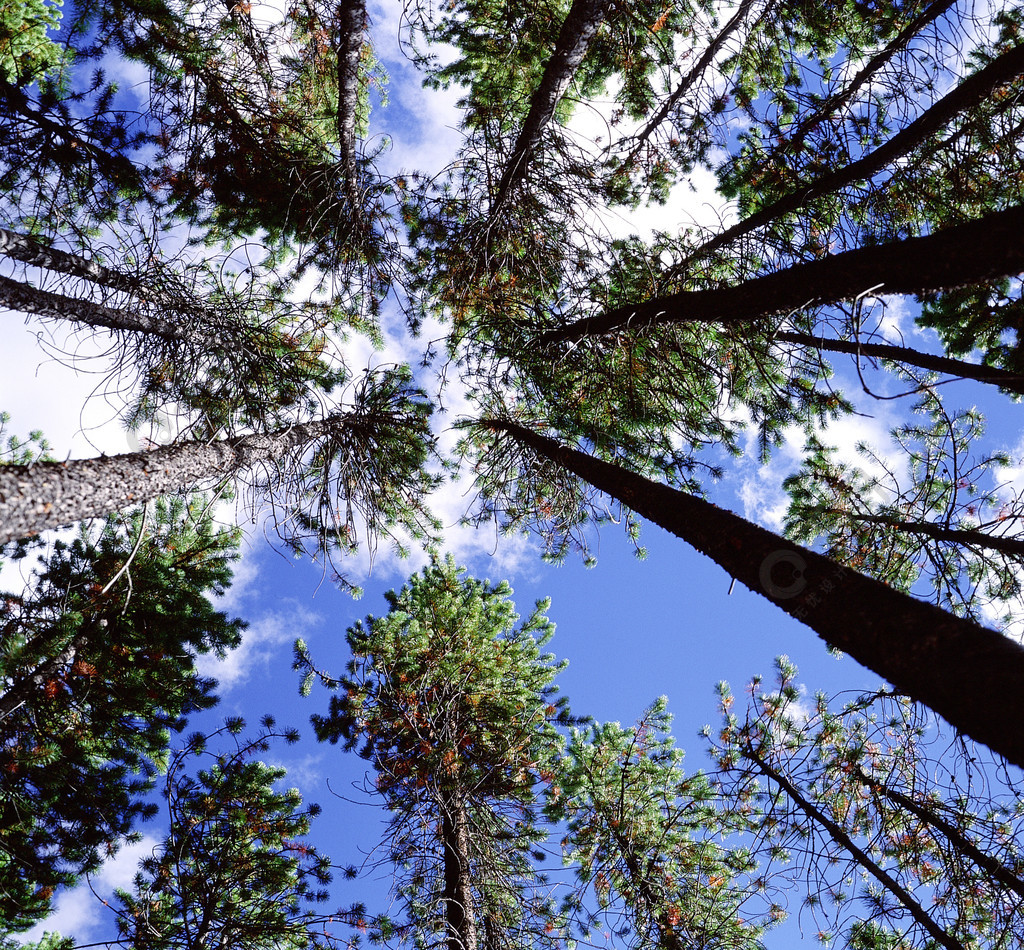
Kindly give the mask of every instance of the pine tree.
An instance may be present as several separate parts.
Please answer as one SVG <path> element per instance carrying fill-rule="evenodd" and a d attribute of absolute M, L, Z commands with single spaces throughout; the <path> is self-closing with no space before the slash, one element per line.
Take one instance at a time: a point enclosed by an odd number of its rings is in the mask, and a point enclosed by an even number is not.
<path fill-rule="evenodd" d="M 1018 774 L 995 766 L 982 750 L 963 739 L 949 744 L 919 707 L 885 689 L 836 706 L 821 694 L 811 698 L 801 695 L 794 665 L 785 657 L 778 659 L 777 684 L 768 692 L 755 677 L 746 714 L 734 710 L 734 698 L 725 683 L 719 687 L 723 718 L 721 730 L 706 730 L 718 766 L 714 775 L 723 804 L 753 819 L 753 855 L 773 856 L 787 888 L 804 892 L 801 911 L 818 924 L 820 939 L 852 947 L 1020 947 L 1024 886 Z"/>
<path fill-rule="evenodd" d="M 332 696 L 327 714 L 312 717 L 318 738 L 354 749 L 373 765 L 375 789 L 392 815 L 385 849 L 395 866 L 395 891 L 405 904 L 408 920 L 401 925 L 410 942 L 443 940 L 450 950 L 556 945 L 558 925 L 552 899 L 530 856 L 546 837 L 539 824 L 537 788 L 550 778 L 562 744 L 553 726 L 568 719 L 564 699 L 556 699 L 553 678 L 563 666 L 541 650 L 554 632 L 543 601 L 519 624 L 506 582 L 494 585 L 469 578 L 451 559 L 433 564 L 411 578 L 401 591 L 388 593 L 389 613 L 352 626 L 346 634 L 353 656 L 345 675 L 335 680 L 315 668 L 302 642 L 296 645 L 296 667 L 304 672 L 304 691 L 317 679 L 340 693 Z"/>
<path fill-rule="evenodd" d="M 214 526 L 204 497 L 160 501 L 92 527 L 83 526 L 74 541 L 57 541 L 42 553 L 41 563 L 23 595 L 5 594 L 0 611 L 0 820 L 0 914 L 7 931 L 23 930 L 48 913 L 54 889 L 73 884 L 80 874 L 95 870 L 154 809 L 144 796 L 166 759 L 170 732 L 182 729 L 189 714 L 215 704 L 214 682 L 197 674 L 196 657 L 209 652 L 220 653 L 238 644 L 243 624 L 212 607 L 209 597 L 227 589 L 236 552 L 237 533 Z"/>
<path fill-rule="evenodd" d="M 742 816 L 720 812 L 709 779 L 700 772 L 687 777 L 682 770 L 683 752 L 676 748 L 669 731 L 670 721 L 664 696 L 653 704 L 634 727 L 626 730 L 617 723 L 594 724 L 589 730 L 573 730 L 558 776 L 558 785 L 549 795 L 548 816 L 568 829 L 562 840 L 563 855 L 581 883 L 592 891 L 593 897 L 577 891 L 570 903 L 585 940 L 603 919 L 606 927 L 632 946 L 677 950 L 700 947 L 709 950 L 759 947 L 762 932 L 780 916 L 778 908 L 752 916 L 749 899 L 755 891 L 756 866 L 743 846 L 731 848 L 722 843 L 727 837 L 750 830 Z"/>
<path fill-rule="evenodd" d="M 269 947 L 301 949 L 322 946 L 328 916 L 313 909 L 327 898 L 324 886 L 331 881 L 330 861 L 306 839 L 319 806 L 303 807 L 298 790 L 279 791 L 275 787 L 286 771 L 258 759 L 271 750 L 273 740 L 298 741 L 295 730 L 280 730 L 271 717 L 264 717 L 258 735 L 244 737 L 245 721 L 235 718 L 211 735 L 194 734 L 170 759 L 162 792 L 170 830 L 152 856 L 143 860 L 132 891 L 117 892 L 118 939 L 110 943 L 138 950 L 203 950 L 214 946 L 258 950 Z"/>

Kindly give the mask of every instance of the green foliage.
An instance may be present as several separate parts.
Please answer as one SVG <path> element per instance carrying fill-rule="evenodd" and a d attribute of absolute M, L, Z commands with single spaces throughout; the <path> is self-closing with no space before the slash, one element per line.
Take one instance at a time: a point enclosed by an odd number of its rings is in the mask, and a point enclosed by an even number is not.
<path fill-rule="evenodd" d="M 859 949 L 1020 946 L 1024 889 L 1024 828 L 1021 824 L 1020 786 L 1008 772 L 995 766 L 982 749 L 960 736 L 951 744 L 921 708 L 886 690 L 854 699 L 837 708 L 824 696 L 802 697 L 793 663 L 782 657 L 774 690 L 762 691 L 759 677 L 752 682 L 746 716 L 733 712 L 733 697 L 725 683 L 720 688 L 723 716 L 721 732 L 706 731 L 718 769 L 721 800 L 754 823 L 753 854 L 776 862 L 786 887 L 805 892 L 801 913 L 805 928 L 817 926 L 821 942 Z"/>
<path fill-rule="evenodd" d="M 325 920 L 312 906 L 327 899 L 323 887 L 331 881 L 330 860 L 307 841 L 312 819 L 320 812 L 316 804 L 303 808 L 298 790 L 279 791 L 275 787 L 286 774 L 283 768 L 267 765 L 258 758 L 271 750 L 273 740 L 298 741 L 295 730 L 278 730 L 272 718 L 264 717 L 261 731 L 252 738 L 243 737 L 244 722 L 236 719 L 211 735 L 197 734 L 171 756 L 163 792 L 171 830 L 152 856 L 143 860 L 132 891 L 119 891 L 117 906 L 119 939 L 112 943 L 136 950 L 228 946 L 242 950 L 272 947 L 302 949 L 322 945 L 313 928 Z"/>
<path fill-rule="evenodd" d="M 7 428 L 11 418 L 10 414 L 6 412 L 0 412 L 0 464 L 28 465 L 35 461 L 53 461 L 54 457 L 50 453 L 51 445 L 44 437 L 40 430 L 31 431 L 26 439 L 13 434 L 7 435 Z"/>
<path fill-rule="evenodd" d="M 564 861 L 572 867 L 581 885 L 568 903 L 584 940 L 602 921 L 630 946 L 681 950 L 686 947 L 723 948 L 758 947 L 764 929 L 782 915 L 777 911 L 759 915 L 747 906 L 755 866 L 744 847 L 731 849 L 722 843 L 726 834 L 747 830 L 742 816 L 721 814 L 710 781 L 701 773 L 686 777 L 682 768 L 683 753 L 674 746 L 664 697 L 650 707 L 634 728 L 626 730 L 617 723 L 596 724 L 586 731 L 574 730 L 558 773 L 558 784 L 549 791 L 546 813 L 551 820 L 567 827 L 562 842 Z"/>
<path fill-rule="evenodd" d="M 493 932 L 504 947 L 524 933 L 547 943 L 555 929 L 550 898 L 529 857 L 545 836 L 536 819 L 536 784 L 549 781 L 562 743 L 554 726 L 570 720 L 565 700 L 555 697 L 554 677 L 565 665 L 540 652 L 555 631 L 542 601 L 525 621 L 518 623 L 507 582 L 493 585 L 470 578 L 450 560 L 434 563 L 412 578 L 401 591 L 388 593 L 389 613 L 352 626 L 346 635 L 353 655 L 345 675 L 336 681 L 316 670 L 302 643 L 296 646 L 296 668 L 304 672 L 306 689 L 311 674 L 334 690 L 327 714 L 311 717 L 319 739 L 354 749 L 374 766 L 376 789 L 392 815 L 387 848 L 396 869 L 395 889 L 406 905 L 410 940 L 429 940 L 432 933 L 465 940 L 467 928 Z M 456 859 L 465 867 L 458 875 L 450 869 Z M 464 919 L 452 907 L 458 899 Z"/>
<path fill-rule="evenodd" d="M 6 0 L 0 7 L 0 81 L 19 86 L 29 85 L 49 73 L 60 70 L 66 56 L 61 47 L 51 39 L 50 33 L 59 29 L 61 18 L 60 3 L 43 0 Z"/>
<path fill-rule="evenodd" d="M 5 831 L 0 853 L 0 916 L 8 930 L 23 930 L 48 913 L 55 888 L 72 885 L 81 873 L 95 870 L 155 808 L 143 797 L 165 764 L 170 732 L 182 730 L 188 714 L 214 705 L 214 682 L 196 673 L 196 656 L 212 651 L 219 654 L 238 644 L 243 624 L 214 609 L 208 596 L 223 593 L 230 581 L 238 535 L 214 526 L 204 498 L 160 500 L 147 507 L 82 530 L 74 541 L 56 541 L 43 554 L 24 595 L 6 594 L 0 606 L 0 819 Z"/>

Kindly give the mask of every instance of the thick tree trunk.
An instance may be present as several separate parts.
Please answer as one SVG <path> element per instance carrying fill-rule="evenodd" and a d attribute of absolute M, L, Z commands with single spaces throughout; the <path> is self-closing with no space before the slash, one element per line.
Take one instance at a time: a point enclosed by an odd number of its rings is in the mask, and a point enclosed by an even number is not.
<path fill-rule="evenodd" d="M 108 267 L 96 261 L 41 244 L 32 237 L 0 228 L 0 254 L 25 263 L 52 271 L 86 279 L 102 286 L 121 291 L 133 292 L 140 290 L 140 282 L 136 278 Z"/>
<path fill-rule="evenodd" d="M 810 627 L 831 646 L 844 651 L 881 676 L 901 692 L 929 706 L 959 730 L 1006 757 L 1013 764 L 1024 767 L 1024 647 L 995 632 L 913 598 L 798 545 L 713 504 L 568 447 L 516 423 L 498 419 L 481 421 L 480 427 L 502 433 L 556 463 L 639 514 L 688 542 L 749 588 Z"/>
<path fill-rule="evenodd" d="M 976 107 L 1000 87 L 1024 75 L 1024 44 L 1003 54 L 977 73 L 969 77 L 883 145 L 857 161 L 823 176 L 776 200 L 700 246 L 674 269 L 681 273 L 690 261 L 710 253 L 738 238 L 785 215 L 798 210 L 816 198 L 834 192 L 857 181 L 867 180 L 881 170 L 907 154 L 944 126 L 957 115 Z"/>
<path fill-rule="evenodd" d="M 478 939 L 474 904 L 470 881 L 469 840 L 469 824 L 464 802 L 455 795 L 442 802 L 442 840 L 444 852 L 444 891 L 442 897 L 445 910 L 448 950 L 477 950 Z"/>
<path fill-rule="evenodd" d="M 226 478 L 259 463 L 274 460 L 345 423 L 342 416 L 295 426 L 270 435 L 254 435 L 214 442 L 183 442 L 151 451 L 64 462 L 38 462 L 31 465 L 0 465 L 0 544 L 89 518 L 102 516 L 165 494 L 189 489 L 212 480 Z"/>
<path fill-rule="evenodd" d="M 832 304 L 871 293 L 879 295 L 928 293 L 1009 277 L 1024 272 L 1024 206 L 1018 206 L 926 236 L 853 250 L 819 260 L 797 264 L 783 270 L 723 288 L 681 292 L 582 319 L 568 325 L 539 334 L 536 340 L 543 345 L 572 342 L 591 337 L 664 324 L 694 322 L 740 323 L 792 312 L 811 306 Z"/>
<path fill-rule="evenodd" d="M 98 328 L 154 335 L 166 340 L 191 343 L 207 349 L 213 349 L 223 345 L 225 341 L 219 335 L 190 329 L 142 312 L 116 309 L 92 302 L 42 290 L 0 275 L 0 306 L 53 319 L 59 319 Z"/>
<path fill-rule="evenodd" d="M 337 50 L 338 105 L 337 122 L 340 156 L 347 195 L 354 208 L 358 206 L 356 183 L 356 126 L 359 98 L 361 52 L 363 45 L 367 18 L 365 0 L 339 0 L 337 8 L 337 27 L 339 35 Z"/>
<path fill-rule="evenodd" d="M 1001 369 L 968 362 L 952 358 L 925 353 L 911 348 L 893 345 L 828 339 L 809 334 L 790 331 L 779 331 L 772 337 L 775 341 L 795 344 L 823 351 L 884 359 L 952 376 L 996 385 L 1005 390 L 1024 395 L 1024 376 Z"/>
<path fill-rule="evenodd" d="M 965 950 L 964 945 L 935 922 L 916 899 L 894 878 L 853 841 L 842 826 L 832 820 L 800 791 L 786 776 L 776 770 L 751 747 L 745 746 L 741 751 L 745 758 L 752 763 L 756 770 L 779 786 L 794 805 L 813 822 L 819 825 L 835 843 L 841 846 L 867 874 L 871 876 L 903 906 L 914 920 L 939 944 L 949 950 Z"/>
<path fill-rule="evenodd" d="M 490 209 L 490 219 L 494 219 L 517 184 L 524 178 L 529 159 L 539 143 L 544 130 L 554 115 L 557 105 L 567 90 L 591 43 L 605 19 L 611 0 L 574 0 L 560 31 L 553 54 L 547 63 L 540 83 L 532 96 L 530 108 L 495 192 Z"/>

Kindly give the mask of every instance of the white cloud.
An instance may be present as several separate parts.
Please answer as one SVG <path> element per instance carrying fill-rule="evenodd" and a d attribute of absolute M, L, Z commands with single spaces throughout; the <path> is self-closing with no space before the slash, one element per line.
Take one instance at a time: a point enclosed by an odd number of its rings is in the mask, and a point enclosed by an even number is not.
<path fill-rule="evenodd" d="M 39 941 L 46 932 L 57 932 L 64 936 L 73 936 L 80 945 L 96 938 L 102 930 L 113 926 L 113 913 L 102 904 L 104 900 L 110 901 L 115 889 L 130 889 L 140 861 L 151 854 L 159 843 L 158 839 L 145 834 L 138 843 L 123 846 L 116 855 L 104 863 L 99 872 L 77 887 L 61 893 L 56 899 L 53 913 L 26 933 L 14 936 L 20 942 Z"/>
<path fill-rule="evenodd" d="M 266 614 L 251 622 L 243 634 L 241 644 L 221 659 L 209 654 L 198 658 L 197 667 L 201 675 L 216 677 L 222 695 L 244 683 L 258 667 L 267 667 L 275 651 L 285 644 L 308 635 L 308 630 L 320 624 L 322 618 L 297 602 L 278 602 L 282 604 L 287 603 L 287 609 L 276 610 Z"/>

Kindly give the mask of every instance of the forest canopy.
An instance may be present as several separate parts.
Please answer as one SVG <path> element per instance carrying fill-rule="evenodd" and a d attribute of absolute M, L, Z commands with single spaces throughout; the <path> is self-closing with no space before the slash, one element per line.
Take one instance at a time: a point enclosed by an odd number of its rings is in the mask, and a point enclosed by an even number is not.
<path fill-rule="evenodd" d="M 51 458 L 40 434 L 6 439 L 0 469 L 0 541 L 11 564 L 40 559 L 0 613 L 1 804 L 32 846 L 0 848 L 0 908 L 22 930 L 131 831 L 162 768 L 168 808 L 193 809 L 241 784 L 284 822 L 307 827 L 298 801 L 268 791 L 275 778 L 247 761 L 266 741 L 229 727 L 238 756 L 186 780 L 191 744 L 169 765 L 168 734 L 215 697 L 192 660 L 232 648 L 243 628 L 207 600 L 226 587 L 237 536 L 212 520 L 218 498 L 290 553 L 328 566 L 338 586 L 357 588 L 349 556 L 427 550 L 450 588 L 463 583 L 445 561 L 445 491 L 465 495 L 463 521 L 533 538 L 544 558 L 593 557 L 599 530 L 642 552 L 642 521 L 660 526 L 889 684 L 878 703 L 919 703 L 892 715 L 893 742 L 844 760 L 834 732 L 874 730 L 873 706 L 769 722 L 791 699 L 789 669 L 744 726 L 729 713 L 712 751 L 729 778 L 693 778 L 693 801 L 728 800 L 715 820 L 751 820 L 772 782 L 790 802 L 763 839 L 781 853 L 808 819 L 911 915 L 898 934 L 883 923 L 843 930 L 851 946 L 964 945 L 1022 931 L 1013 913 L 926 909 L 872 857 L 917 788 L 879 783 L 918 753 L 900 746 L 925 707 L 1009 769 L 1024 767 L 1024 495 L 1016 409 L 1024 388 L 1021 348 L 1024 247 L 1024 7 L 1011 1 L 549 0 L 530 2 L 211 4 L 174 0 L 18 1 L 0 11 L 0 306 L 39 335 L 40 351 L 100 380 L 95 389 L 135 441 L 130 452 Z M 738 924 L 739 887 L 758 889 L 753 857 L 703 849 L 729 899 L 684 895 L 682 856 L 702 849 L 686 835 L 652 840 L 680 806 L 638 797 L 631 836 L 672 879 L 654 887 L 607 818 L 610 767 L 642 773 L 647 796 L 677 775 L 662 706 L 652 707 L 646 729 L 663 771 L 633 762 L 634 737 L 605 726 L 567 734 L 588 814 L 533 791 L 485 807 L 448 788 L 433 820 L 463 839 L 474 810 L 524 826 L 488 854 L 519 881 L 539 809 L 571 830 L 569 850 L 590 860 L 598 901 L 614 899 L 640 945 L 674 946 L 686 907 L 703 907 L 722 946 L 755 943 L 774 918 L 771 903 Z M 583 905 L 522 904 L 494 890 L 491 918 L 455 893 L 457 864 L 472 863 L 462 839 L 422 888 L 444 895 L 449 946 L 497 945 L 486 929 L 575 926 Z M 415 86 L 448 106 L 452 149 L 401 148 L 416 121 L 405 92 Z M 828 773 L 833 801 L 871 798 L 856 826 L 874 842 L 862 849 L 815 800 L 818 766 Z M 759 466 L 778 503 L 739 515 L 727 475 L 739 464 Z M 321 864 L 268 860 L 268 881 L 315 895 Z M 102 818 L 69 808 L 62 791 L 75 781 L 118 804 Z M 945 839 L 969 856 L 968 816 L 938 805 Z M 843 436 L 874 412 L 891 423 L 881 441 Z M 184 934 L 189 912 L 166 897 L 158 930 Z M 157 861 L 124 908 L 169 885 Z M 355 736 L 358 713 L 341 709 L 334 738 Z M 208 818 L 217 836 L 237 818 L 230 804 Z M 520 767 L 539 777 L 542 765 L 522 741 Z M 292 904 L 253 919 L 294 923 Z M 922 850 L 909 874 L 929 884 Z M 19 432 L 37 423 L 19 406 Z"/>

